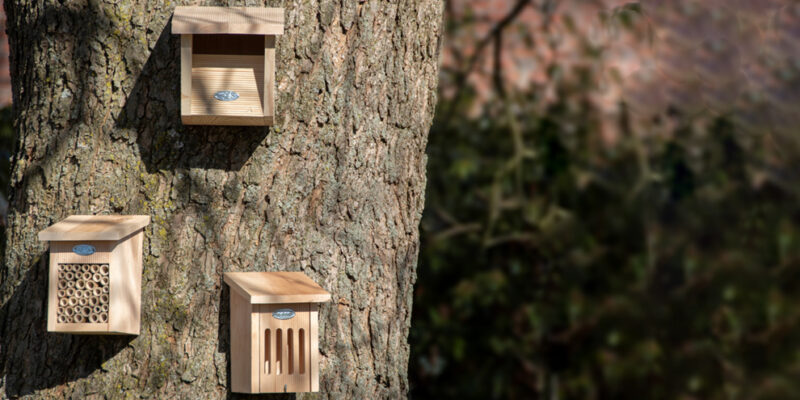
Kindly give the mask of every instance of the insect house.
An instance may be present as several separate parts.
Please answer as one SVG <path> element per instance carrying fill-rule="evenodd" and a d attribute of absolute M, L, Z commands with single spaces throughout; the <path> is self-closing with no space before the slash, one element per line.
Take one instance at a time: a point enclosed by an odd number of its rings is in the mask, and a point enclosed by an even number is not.
<path fill-rule="evenodd" d="M 284 31 L 283 8 L 233 7 L 190 7 L 180 6 L 175 9 L 172 21 L 172 34 L 181 34 L 181 118 L 185 125 L 272 125 L 274 121 L 275 53 L 276 35 L 282 35 Z"/>
<path fill-rule="evenodd" d="M 330 294 L 301 272 L 229 272 L 224 274 L 224 281 L 230 286 L 231 372 L 233 392 L 245 393 L 292 392 L 315 392 L 319 390 L 318 305 L 331 299 Z"/>
<path fill-rule="evenodd" d="M 81 334 L 139 334 L 142 262 L 143 228 L 150 223 L 150 216 L 97 215 L 73 215 L 39 232 L 39 239 L 50 243 L 47 326 L 48 331 Z"/>

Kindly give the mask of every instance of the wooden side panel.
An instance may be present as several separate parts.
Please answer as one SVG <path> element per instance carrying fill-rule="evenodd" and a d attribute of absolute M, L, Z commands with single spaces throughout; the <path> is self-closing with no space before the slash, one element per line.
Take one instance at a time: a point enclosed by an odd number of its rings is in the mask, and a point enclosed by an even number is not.
<path fill-rule="evenodd" d="M 112 257 L 113 242 L 105 241 L 55 241 L 50 243 L 50 255 L 49 268 L 47 329 L 51 332 L 78 333 L 107 333 L 109 324 L 57 324 L 57 277 L 59 264 L 82 264 L 109 263 Z M 76 254 L 72 251 L 73 246 L 87 244 L 94 246 L 96 250 L 95 254 L 85 256 Z"/>
<path fill-rule="evenodd" d="M 192 55 L 193 35 L 189 34 L 183 34 L 181 37 L 181 115 L 187 115 L 191 114 L 192 73 Z"/>
<path fill-rule="evenodd" d="M 274 117 L 274 102 L 275 80 L 275 48 L 276 36 L 272 35 L 266 35 L 264 38 L 264 78 L 263 82 L 264 88 L 264 94 L 263 115 L 267 117 Z"/>
<path fill-rule="evenodd" d="M 258 393 L 258 369 L 254 362 L 257 358 L 255 353 L 259 347 L 256 342 L 258 338 L 258 320 L 253 316 L 254 307 L 250 305 L 248 301 L 236 292 L 230 291 L 230 318 L 231 368 L 231 391 L 242 393 Z"/>
<path fill-rule="evenodd" d="M 310 392 L 319 392 L 319 348 L 318 344 L 319 336 L 318 322 L 319 306 L 317 303 L 311 303 L 309 311 L 309 330 L 308 334 L 310 347 L 309 350 L 309 370 Z"/>
<path fill-rule="evenodd" d="M 109 330 L 118 333 L 138 335 L 140 330 L 142 261 L 143 229 L 117 243 L 112 253 L 110 265 L 110 279 Z"/>

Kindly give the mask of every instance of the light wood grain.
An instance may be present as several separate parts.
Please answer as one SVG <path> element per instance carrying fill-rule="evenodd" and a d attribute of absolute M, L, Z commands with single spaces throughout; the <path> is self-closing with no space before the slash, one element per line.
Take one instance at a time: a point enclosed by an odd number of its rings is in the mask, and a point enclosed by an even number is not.
<path fill-rule="evenodd" d="M 134 335 L 138 335 L 140 331 L 141 298 L 142 254 L 143 230 L 139 231 L 118 242 L 112 252 L 110 266 L 110 278 L 109 331 Z"/>
<path fill-rule="evenodd" d="M 181 35 L 181 114 L 191 114 L 192 73 L 192 59 L 193 35 L 189 34 Z"/>
<path fill-rule="evenodd" d="M 269 117 L 254 117 L 232 116 L 197 115 L 183 115 L 181 118 L 183 125 L 202 125 L 225 126 L 266 126 L 273 125 L 273 118 Z"/>
<path fill-rule="evenodd" d="M 230 297 L 230 311 L 231 321 L 230 325 L 231 347 L 231 378 L 232 382 L 231 391 L 241 393 L 259 393 L 259 373 L 258 358 L 253 356 L 253 352 L 260 350 L 258 330 L 258 317 L 252 312 L 253 308 L 244 297 L 231 290 Z"/>
<path fill-rule="evenodd" d="M 260 316 L 260 332 L 263 351 L 259 354 L 261 367 L 260 380 L 260 391 L 264 393 L 275 392 L 308 392 L 310 388 L 310 374 L 308 366 L 310 362 L 308 337 L 310 329 L 309 312 L 310 303 L 295 303 L 291 304 L 265 304 L 256 306 Z M 272 315 L 273 311 L 285 308 L 291 309 L 296 312 L 293 318 L 286 320 L 275 319 Z M 300 353 L 304 354 L 304 372 L 300 372 Z M 298 341 L 300 329 L 304 330 L 305 339 L 302 344 Z M 266 341 L 265 334 L 268 329 L 270 333 L 270 340 Z M 278 347 L 278 331 L 280 331 L 280 347 Z M 270 346 L 270 351 L 266 352 L 266 346 Z M 303 351 L 299 350 L 302 345 L 304 347 Z M 265 358 L 268 353 L 270 358 Z"/>
<path fill-rule="evenodd" d="M 284 33 L 284 8 L 238 7 L 212 7 L 180 6 L 175 9 L 172 21 L 172 34 L 218 34 L 222 33 L 233 34 L 264 34 L 275 35 Z"/>
<path fill-rule="evenodd" d="M 143 229 L 150 221 L 150 216 L 129 216 L 108 215 L 104 216 L 71 216 L 39 233 L 40 239 L 50 241 L 49 283 L 48 288 L 48 331 L 70 333 L 95 334 L 127 334 L 138 335 L 140 329 L 141 297 L 142 250 L 144 235 Z M 104 323 L 57 323 L 57 310 L 58 272 L 60 264 L 107 264 L 109 269 L 108 276 L 108 321 Z M 72 252 L 75 245 L 90 245 L 95 247 L 95 252 L 90 255 L 80 255 Z"/>
<path fill-rule="evenodd" d="M 317 302 L 325 302 L 331 300 L 331 294 L 322 288 L 301 272 L 225 272 L 224 281 L 230 285 L 232 289 L 238 291 L 249 300 L 251 304 L 286 303 Z"/>
<path fill-rule="evenodd" d="M 275 79 L 275 36 L 271 35 L 267 35 L 264 39 L 264 66 L 263 71 L 264 75 L 263 84 L 264 97 L 263 106 L 263 115 L 267 117 L 274 117 L 274 101 Z"/>
<path fill-rule="evenodd" d="M 259 328 L 261 351 L 257 356 L 260 366 L 260 373 L 258 378 L 259 384 L 259 392 L 265 393 L 274 392 L 276 387 L 277 365 L 276 367 L 278 350 L 275 345 L 277 340 L 276 335 L 276 328 L 270 324 L 271 312 L 273 305 L 255 305 L 258 315 L 260 323 Z M 268 338 L 265 336 L 268 329 L 270 333 Z"/>
<path fill-rule="evenodd" d="M 319 305 L 311 303 L 309 309 L 309 329 L 308 333 L 309 341 L 309 358 L 308 373 L 311 392 L 319 392 L 319 330 L 318 325 Z"/>
<path fill-rule="evenodd" d="M 39 232 L 38 236 L 40 241 L 89 241 L 93 240 L 104 241 L 117 241 L 125 237 L 149 224 L 151 217 L 144 215 L 73 215 Z"/>
<path fill-rule="evenodd" d="M 264 117 L 263 109 L 264 99 L 264 57 L 254 56 L 201 55 L 195 54 L 193 58 L 193 63 L 191 79 L 191 115 L 237 116 L 252 117 Z M 238 99 L 231 101 L 221 101 L 214 98 L 214 94 L 224 90 L 230 90 L 235 92 L 239 95 Z"/>

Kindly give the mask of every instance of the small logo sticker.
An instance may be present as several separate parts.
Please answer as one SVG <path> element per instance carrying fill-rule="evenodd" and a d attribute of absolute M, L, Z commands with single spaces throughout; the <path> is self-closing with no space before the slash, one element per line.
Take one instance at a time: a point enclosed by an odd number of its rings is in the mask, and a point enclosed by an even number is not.
<path fill-rule="evenodd" d="M 222 90 L 224 91 L 219 91 L 214 94 L 214 98 L 220 101 L 233 101 L 238 99 L 239 98 L 239 94 L 234 91 L 226 90 Z"/>
<path fill-rule="evenodd" d="M 96 252 L 96 248 L 94 246 L 85 244 L 80 244 L 82 245 L 77 245 L 73 247 L 72 251 L 76 254 L 84 256 L 92 255 Z"/>
<path fill-rule="evenodd" d="M 272 315 L 275 318 L 281 320 L 287 320 L 292 318 L 295 316 L 295 312 L 291 309 L 286 308 L 284 309 L 280 309 L 273 312 Z"/>

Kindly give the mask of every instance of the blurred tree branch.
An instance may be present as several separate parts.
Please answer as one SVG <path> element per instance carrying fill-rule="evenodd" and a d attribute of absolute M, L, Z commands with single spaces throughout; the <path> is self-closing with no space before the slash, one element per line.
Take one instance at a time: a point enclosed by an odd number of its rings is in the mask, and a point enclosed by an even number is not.
<path fill-rule="evenodd" d="M 496 24 L 493 27 L 485 37 L 478 42 L 474 52 L 466 62 L 466 66 L 463 70 L 455 72 L 455 84 L 456 92 L 444 114 L 443 122 L 446 126 L 451 121 L 455 114 L 457 107 L 458 100 L 462 96 L 466 81 L 469 76 L 475 69 L 479 60 L 487 46 L 493 43 L 497 44 L 496 52 L 500 52 L 500 47 L 502 32 L 524 11 L 525 7 L 533 4 L 531 0 L 518 0 L 505 17 Z M 449 5 L 452 1 L 448 1 L 447 12 L 452 12 Z M 496 53 L 495 58 L 500 57 Z M 459 54 L 457 58 L 462 58 Z"/>

